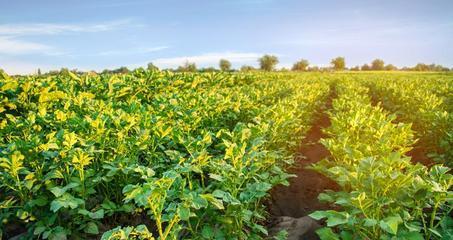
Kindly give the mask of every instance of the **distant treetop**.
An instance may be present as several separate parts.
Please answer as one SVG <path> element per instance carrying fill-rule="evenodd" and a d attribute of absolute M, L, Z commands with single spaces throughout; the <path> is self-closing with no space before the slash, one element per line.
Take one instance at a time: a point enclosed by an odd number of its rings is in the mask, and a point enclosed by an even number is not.
<path fill-rule="evenodd" d="M 260 65 L 260 69 L 266 71 L 271 71 L 275 70 L 276 65 L 280 62 L 279 61 L 277 57 L 273 55 L 267 55 L 267 54 L 262 57 L 258 59 L 258 61 Z"/>
<path fill-rule="evenodd" d="M 338 57 L 331 60 L 332 67 L 333 65 L 334 70 L 344 70 L 346 66 L 345 59 L 344 57 Z"/>

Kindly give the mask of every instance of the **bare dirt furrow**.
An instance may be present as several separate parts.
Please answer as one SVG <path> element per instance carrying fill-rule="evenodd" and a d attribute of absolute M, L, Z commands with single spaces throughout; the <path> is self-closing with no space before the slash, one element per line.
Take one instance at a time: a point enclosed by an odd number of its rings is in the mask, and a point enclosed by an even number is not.
<path fill-rule="evenodd" d="M 318 239 L 314 231 L 319 225 L 307 215 L 317 210 L 331 209 L 332 207 L 319 201 L 317 197 L 321 193 L 327 189 L 338 190 L 338 185 L 330 179 L 312 170 L 305 168 L 309 165 L 317 162 L 329 156 L 329 151 L 318 141 L 322 138 L 326 137 L 322 130 L 330 125 L 330 120 L 326 111 L 331 108 L 333 96 L 330 96 L 325 105 L 319 110 L 315 121 L 302 141 L 297 153 L 294 166 L 287 171 L 297 176 L 289 180 L 289 186 L 277 185 L 271 191 L 271 196 L 267 205 L 271 220 L 270 227 L 272 233 L 285 229 L 289 234 L 288 239 Z"/>

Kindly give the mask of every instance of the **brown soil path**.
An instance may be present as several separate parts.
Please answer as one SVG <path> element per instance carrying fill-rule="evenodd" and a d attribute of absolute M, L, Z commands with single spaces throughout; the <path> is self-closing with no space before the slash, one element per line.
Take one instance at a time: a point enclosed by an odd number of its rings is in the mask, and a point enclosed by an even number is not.
<path fill-rule="evenodd" d="M 270 227 L 274 227 L 283 216 L 294 218 L 300 218 L 309 214 L 317 210 L 321 210 L 332 209 L 332 206 L 319 202 L 318 195 L 327 189 L 338 190 L 338 186 L 335 182 L 313 170 L 304 168 L 329 156 L 329 151 L 318 141 L 326 136 L 321 130 L 331 125 L 326 110 L 331 108 L 333 96 L 328 98 L 325 106 L 320 109 L 317 114 L 318 116 L 302 141 L 297 153 L 294 166 L 287 171 L 298 176 L 289 179 L 289 186 L 278 185 L 273 188 L 270 193 L 271 196 L 267 204 L 268 211 L 270 215 Z M 314 236 L 314 233 L 309 234 Z"/>
<path fill-rule="evenodd" d="M 420 141 L 418 141 L 413 145 L 413 149 L 405 154 L 410 157 L 411 157 L 411 162 L 415 164 L 418 163 L 420 163 L 428 167 L 428 168 L 434 165 L 436 163 L 430 158 L 429 158 L 427 153 L 426 148 L 424 148 L 423 144 L 420 143 Z"/>

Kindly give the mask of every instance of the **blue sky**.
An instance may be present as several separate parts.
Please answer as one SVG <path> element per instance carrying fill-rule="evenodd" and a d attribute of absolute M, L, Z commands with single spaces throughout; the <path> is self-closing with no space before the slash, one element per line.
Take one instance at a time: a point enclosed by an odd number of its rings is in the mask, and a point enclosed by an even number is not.
<path fill-rule="evenodd" d="M 257 65 L 257 58 L 266 53 L 278 55 L 281 67 L 289 67 L 300 58 L 308 59 L 312 65 L 326 66 L 334 56 L 345 56 L 348 67 L 369 62 L 375 58 L 381 58 L 398 66 L 412 66 L 419 62 L 436 63 L 453 68 L 453 1 L 449 0 L 408 0 L 354 1 L 250 0 L 192 0 L 178 1 L 174 0 L 158 1 L 133 0 L 125 1 L 114 0 L 106 1 L 49 1 L 0 0 L 0 67 L 11 73 L 32 73 L 38 68 L 45 70 L 67 67 L 88 70 L 99 70 L 124 66 L 132 67 L 145 66 L 150 61 L 163 68 L 180 66 L 187 60 L 196 62 L 198 66 L 217 66 L 219 58 L 230 59 L 235 68 L 244 64 Z"/>

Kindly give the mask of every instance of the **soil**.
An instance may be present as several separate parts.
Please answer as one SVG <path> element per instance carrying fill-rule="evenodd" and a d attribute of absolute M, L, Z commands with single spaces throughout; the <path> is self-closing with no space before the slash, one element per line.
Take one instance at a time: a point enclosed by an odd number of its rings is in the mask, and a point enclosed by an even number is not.
<path fill-rule="evenodd" d="M 430 167 L 436 163 L 433 160 L 427 156 L 427 152 L 425 148 L 418 142 L 413 146 L 413 149 L 405 154 L 410 157 L 411 157 L 411 162 L 415 164 L 416 163 L 420 163 L 428 167 Z"/>
<path fill-rule="evenodd" d="M 323 159 L 330 155 L 329 151 L 318 141 L 326 136 L 321 130 L 331 125 L 326 110 L 331 108 L 332 97 L 330 97 L 325 105 L 318 113 L 317 118 L 302 141 L 297 153 L 294 166 L 287 171 L 297 176 L 289 180 L 289 186 L 277 185 L 270 192 L 271 197 L 266 204 L 270 215 L 270 223 L 268 227 L 272 229 L 280 222 L 282 218 L 289 217 L 296 219 L 301 218 L 317 210 L 323 210 L 332 209 L 333 206 L 320 202 L 317 197 L 321 193 L 328 189 L 338 191 L 339 187 L 335 182 L 321 174 L 313 170 L 307 169 L 306 167 Z M 308 232 L 307 235 L 315 236 L 314 232 Z M 304 237 L 302 239 L 314 239 Z"/>
<path fill-rule="evenodd" d="M 23 234 L 27 232 L 27 230 L 25 227 L 25 225 L 19 222 L 12 222 L 8 224 L 5 225 L 3 230 L 4 232 L 4 239 L 19 239 Z"/>

